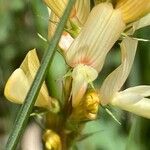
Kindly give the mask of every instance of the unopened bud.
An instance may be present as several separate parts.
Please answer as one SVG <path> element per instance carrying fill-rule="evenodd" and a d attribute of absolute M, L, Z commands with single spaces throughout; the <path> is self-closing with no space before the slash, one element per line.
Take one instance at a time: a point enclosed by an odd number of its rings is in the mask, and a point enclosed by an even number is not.
<path fill-rule="evenodd" d="M 48 131 L 47 129 L 43 136 L 43 141 L 44 139 L 46 149 L 49 150 L 62 150 L 62 146 L 60 136 L 56 133 L 53 131 L 48 129 Z"/>

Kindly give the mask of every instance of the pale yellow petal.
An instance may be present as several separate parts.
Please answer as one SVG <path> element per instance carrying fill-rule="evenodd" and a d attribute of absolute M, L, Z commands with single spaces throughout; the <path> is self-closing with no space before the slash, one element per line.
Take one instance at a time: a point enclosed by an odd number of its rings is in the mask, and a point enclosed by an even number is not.
<path fill-rule="evenodd" d="M 71 22 L 72 20 L 76 25 L 81 26 L 84 24 L 87 18 L 90 11 L 90 0 L 76 0 L 75 6 L 74 6 L 70 15 Z M 44 1 L 49 8 L 53 11 L 58 18 L 60 18 L 62 15 L 68 2 L 68 0 L 44 0 Z"/>
<path fill-rule="evenodd" d="M 30 50 L 26 56 L 20 67 L 24 72 L 28 78 L 28 80 L 33 81 L 33 80 L 40 65 L 40 64 L 39 60 L 37 56 L 36 49 L 32 49 L 34 50 Z"/>
<path fill-rule="evenodd" d="M 77 24 L 81 24 L 79 25 L 83 26 L 87 19 L 90 12 L 90 0 L 76 0 L 75 6 L 76 14 L 76 19 L 80 22 Z"/>
<path fill-rule="evenodd" d="M 27 78 L 29 82 L 30 87 L 32 83 L 37 72 L 40 65 L 39 58 L 38 60 L 37 54 L 35 49 L 34 49 L 30 51 L 29 51 L 20 67 L 24 72 L 25 73 Z M 49 97 L 48 90 L 46 86 L 45 81 L 44 82 L 39 93 L 37 101 L 35 105 L 38 106 L 44 107 L 49 106 L 50 106 L 51 101 L 51 97 Z"/>
<path fill-rule="evenodd" d="M 150 26 L 150 13 L 148 14 L 139 20 L 131 24 L 129 24 L 130 29 L 128 30 L 127 30 L 126 34 L 129 35 L 133 35 L 134 32 L 139 29 L 147 26 Z"/>
<path fill-rule="evenodd" d="M 131 112 L 135 114 L 143 117 L 150 118 L 150 99 L 146 98 L 142 98 L 140 95 L 132 93 L 133 92 L 129 93 L 129 91 L 126 95 L 125 93 L 121 94 L 121 93 L 114 97 L 112 101 L 111 102 L 112 105 L 120 108 L 127 111 Z"/>
<path fill-rule="evenodd" d="M 40 65 L 35 49 L 29 51 L 21 65 L 19 69 L 15 70 L 13 74 L 10 77 L 6 85 L 5 90 L 5 94 L 8 99 L 13 102 L 19 103 L 23 103 L 24 100 L 31 85 L 33 81 L 38 69 Z M 51 106 L 51 102 L 52 98 L 49 96 L 47 88 L 45 82 L 44 82 L 42 86 L 35 104 L 35 106 L 50 108 Z"/>
<path fill-rule="evenodd" d="M 72 76 L 73 80 L 72 87 L 72 103 L 73 107 L 76 107 L 77 106 L 84 95 L 86 91 L 88 84 L 95 80 L 96 79 L 98 75 L 97 71 L 93 68 L 89 66 L 83 65 L 79 65 L 77 66 L 73 69 Z"/>
<path fill-rule="evenodd" d="M 8 80 L 5 86 L 4 93 L 5 97 L 10 101 L 15 103 L 22 104 L 24 100 L 29 89 L 29 83 L 27 78 L 25 74 L 22 70 L 22 69 L 19 68 L 15 70 Z"/>
<path fill-rule="evenodd" d="M 104 105 L 108 104 L 111 100 L 114 94 L 119 91 L 122 86 L 126 80 L 130 72 L 134 59 L 136 51 L 137 45 L 137 40 L 134 40 L 130 38 L 125 38 L 121 44 L 122 61 L 121 65 L 117 68 L 110 74 L 108 76 L 104 81 L 100 90 L 101 102 Z"/>
<path fill-rule="evenodd" d="M 138 94 L 144 97 L 146 97 L 150 96 L 150 86 L 148 85 L 141 85 L 139 86 L 131 87 L 123 91 L 122 90 L 122 94 L 124 91 L 125 93 L 130 92 Z"/>
<path fill-rule="evenodd" d="M 56 30 L 58 24 L 60 20 L 55 14 L 56 13 L 52 12 L 48 7 L 49 16 L 48 29 L 48 40 L 50 40 L 53 36 Z"/>
<path fill-rule="evenodd" d="M 68 0 L 44 0 L 45 4 L 60 18 L 61 17 L 68 2 Z"/>
<path fill-rule="evenodd" d="M 122 17 L 120 11 L 114 10 L 111 4 L 107 3 L 102 3 L 93 8 L 84 26 L 78 36 L 71 45 L 69 49 L 66 54 L 66 58 L 67 62 L 70 66 L 74 67 L 79 64 L 89 65 L 96 69 L 99 73 L 103 65 L 106 56 L 108 52 L 114 44 L 118 39 L 122 31 L 124 30 L 125 26 L 124 21 L 123 23 Z"/>
<path fill-rule="evenodd" d="M 61 37 L 60 41 L 59 42 L 59 46 L 64 54 L 65 53 L 66 53 L 70 46 L 74 40 L 69 33 L 65 32 L 64 32 Z"/>
<path fill-rule="evenodd" d="M 117 2 L 116 9 L 118 9 L 122 12 L 123 20 L 127 23 L 129 23 L 135 21 L 145 15 L 150 12 L 150 0 L 118 0 Z"/>

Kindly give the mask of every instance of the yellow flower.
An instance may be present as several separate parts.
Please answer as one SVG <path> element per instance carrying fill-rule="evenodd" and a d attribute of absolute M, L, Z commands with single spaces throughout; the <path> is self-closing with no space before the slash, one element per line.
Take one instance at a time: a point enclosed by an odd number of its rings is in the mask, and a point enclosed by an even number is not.
<path fill-rule="evenodd" d="M 103 105 L 110 104 L 114 106 L 116 106 L 120 108 L 131 112 L 144 117 L 149 118 L 150 118 L 150 99 L 146 98 L 144 98 L 150 96 L 150 86 L 146 85 L 129 88 L 123 91 L 119 91 L 127 78 L 130 72 L 134 59 L 136 51 L 137 43 L 137 41 L 130 38 L 125 38 L 121 44 L 122 57 L 122 61 L 121 65 L 117 68 L 105 79 L 99 92 L 101 104 Z"/>
<path fill-rule="evenodd" d="M 75 69 L 76 68 L 80 68 L 77 66 L 84 65 L 87 69 L 89 66 L 96 70 L 98 75 L 102 68 L 107 54 L 110 50 L 114 44 L 119 38 L 121 34 L 125 29 L 127 25 L 127 23 L 131 22 L 131 18 L 133 22 L 134 21 L 140 17 L 146 14 L 147 10 L 145 13 L 144 7 L 136 8 L 141 12 L 137 15 L 133 13 L 132 15 L 132 11 L 131 10 L 133 5 L 134 0 L 130 3 L 130 0 L 125 1 L 121 0 L 123 1 L 117 1 L 116 7 L 114 8 L 111 3 L 101 3 L 95 6 L 90 13 L 86 22 L 82 28 L 79 34 L 75 39 L 70 45 L 69 49 L 66 50 L 66 61 L 69 65 Z M 73 107 L 76 102 L 76 100 L 78 104 L 80 98 L 81 101 L 81 95 L 80 89 L 85 89 L 83 90 L 86 91 L 85 87 L 87 87 L 88 83 L 89 82 L 84 83 L 84 85 L 80 85 L 81 81 L 80 82 L 75 84 L 73 84 L 73 90 L 72 93 L 76 93 L 72 100 L 73 102 Z M 149 1 L 142 1 L 142 6 L 143 4 L 144 3 L 149 3 Z M 73 83 L 74 83 L 77 77 L 73 77 Z M 77 84 L 79 85 L 75 87 L 74 86 Z M 129 19 L 127 19 L 127 13 Z M 91 75 L 87 74 L 85 75 L 89 76 Z M 93 77 L 93 81 L 95 80 Z M 130 19 L 131 14 L 132 16 Z M 143 27 L 143 25 L 140 26 Z M 83 94 L 82 93 L 83 96 L 85 92 Z M 125 9 L 126 11 L 123 10 Z"/>
<path fill-rule="evenodd" d="M 76 0 L 75 6 L 73 8 L 69 18 L 71 21 L 80 26 L 84 24 L 87 18 L 90 11 L 90 0 Z M 68 0 L 44 0 L 44 1 L 46 4 L 59 19 L 62 15 L 68 2 Z"/>
<path fill-rule="evenodd" d="M 114 44 L 119 38 L 121 34 L 126 28 L 128 24 L 136 20 L 145 15 L 150 11 L 149 6 L 150 8 L 150 0 L 116 0 L 115 6 L 112 3 L 100 1 L 99 4 L 94 7 L 88 16 L 82 24 L 81 26 L 78 24 L 81 28 L 81 29 L 78 35 L 74 40 L 69 33 L 63 34 L 61 39 L 59 45 L 64 51 L 65 58 L 68 65 L 74 68 L 72 74 L 73 81 L 72 86 L 72 103 L 73 107 L 77 106 L 85 93 L 89 83 L 95 80 L 98 74 L 101 70 L 104 64 L 105 59 L 107 54 L 113 46 Z M 139 26 L 135 28 L 138 29 L 144 26 L 144 24 L 148 25 L 149 24 L 144 22 Z M 82 11 L 75 11 L 80 13 L 79 15 L 85 13 L 87 9 Z M 54 12 L 59 19 L 60 15 L 54 9 Z M 133 28 L 130 28 L 129 34 L 134 32 Z M 78 10 L 80 7 L 85 9 L 84 5 L 79 5 Z M 64 10 L 64 7 L 62 7 L 61 11 L 61 15 Z M 87 79 L 87 77 L 91 79 L 90 82 Z M 78 4 L 82 2 L 81 1 L 77 1 Z M 54 1 L 52 2 L 51 5 L 54 5 Z M 55 2 L 56 9 L 58 6 Z M 51 9 L 53 6 L 48 5 Z M 135 24 L 130 25 L 134 27 L 135 27 Z M 75 18 L 78 16 L 74 14 Z M 67 1 L 64 0 L 66 4 Z"/>
<path fill-rule="evenodd" d="M 37 71 L 40 65 L 35 49 L 34 49 L 30 51 L 29 51 L 24 60 L 19 68 L 15 70 L 9 78 L 5 86 L 5 88 L 4 93 L 6 98 L 10 101 L 16 103 L 21 104 L 23 103 L 29 89 L 33 81 Z M 42 107 L 49 109 L 51 109 L 57 103 L 57 101 L 49 96 L 47 87 L 46 86 L 45 81 L 42 86 L 35 104 L 35 106 Z"/>
<path fill-rule="evenodd" d="M 82 65 L 82 70 L 85 72 L 86 76 L 91 78 L 92 79 L 90 82 L 94 81 L 93 74 L 90 73 L 92 71 L 85 71 L 91 69 L 94 73 L 94 74 L 98 74 L 101 70 L 102 68 L 107 54 L 111 48 L 120 36 L 120 34 L 125 28 L 125 23 L 123 22 L 121 12 L 113 8 L 112 4 L 108 3 L 103 3 L 94 7 L 91 12 L 85 24 L 82 28 L 81 31 L 77 37 L 66 52 L 66 62 L 78 72 L 77 70 L 81 68 L 80 66 Z M 77 75 L 79 76 L 73 76 L 73 84 L 72 91 L 73 95 L 75 95 L 72 100 L 73 102 L 73 106 L 80 101 L 82 97 L 76 95 L 81 95 L 81 89 L 87 87 L 88 83 L 90 83 L 85 80 L 83 81 L 84 85 L 81 84 L 81 79 L 80 82 L 75 84 L 74 82 L 77 82 L 77 78 L 84 78 L 82 74 Z M 83 69 L 84 66 L 85 69 Z"/>

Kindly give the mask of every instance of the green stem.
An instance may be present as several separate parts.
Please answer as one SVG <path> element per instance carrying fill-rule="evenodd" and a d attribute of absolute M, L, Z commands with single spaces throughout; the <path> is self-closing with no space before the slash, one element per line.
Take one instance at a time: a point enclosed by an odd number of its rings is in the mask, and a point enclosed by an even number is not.
<path fill-rule="evenodd" d="M 54 35 L 51 41 L 50 41 L 48 49 L 45 52 L 41 62 L 41 65 L 39 69 L 32 85 L 29 91 L 25 100 L 25 102 L 22 106 L 17 116 L 11 133 L 7 143 L 6 146 L 6 150 L 15 150 L 19 141 L 20 138 L 28 121 L 30 114 L 32 111 L 32 109 L 36 100 L 42 84 L 45 78 L 48 68 L 51 64 L 53 59 L 53 57 L 56 51 L 56 48 L 66 23 L 70 13 L 73 5 L 75 2 L 75 0 L 69 0 L 65 11 L 62 17 Z"/>

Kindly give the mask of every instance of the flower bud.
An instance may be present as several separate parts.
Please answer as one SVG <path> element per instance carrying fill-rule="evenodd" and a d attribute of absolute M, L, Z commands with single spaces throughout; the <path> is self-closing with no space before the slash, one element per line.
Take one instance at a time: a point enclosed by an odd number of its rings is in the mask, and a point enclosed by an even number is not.
<path fill-rule="evenodd" d="M 43 136 L 43 141 L 44 139 L 46 149 L 49 150 L 62 150 L 62 145 L 61 140 L 59 135 L 53 131 L 48 129 L 49 130 L 46 130 Z"/>

